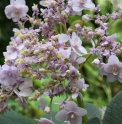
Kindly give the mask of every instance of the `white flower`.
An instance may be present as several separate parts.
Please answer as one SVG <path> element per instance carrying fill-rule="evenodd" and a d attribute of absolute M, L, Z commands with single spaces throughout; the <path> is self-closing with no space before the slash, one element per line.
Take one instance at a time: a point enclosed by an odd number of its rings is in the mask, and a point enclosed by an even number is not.
<path fill-rule="evenodd" d="M 33 84 L 32 79 L 28 77 L 26 77 L 24 81 L 24 83 L 22 83 L 19 87 L 19 91 L 20 89 L 19 95 L 25 97 L 29 96 L 32 92 L 33 90 L 32 91 Z"/>
<path fill-rule="evenodd" d="M 28 12 L 28 8 L 25 4 L 25 0 L 10 0 L 10 5 L 8 5 L 5 9 L 5 13 L 7 18 L 9 19 L 13 18 L 11 19 L 15 22 L 19 21 L 20 18 L 25 17 L 27 12 Z"/>
<path fill-rule="evenodd" d="M 82 42 L 78 36 L 77 36 L 75 32 L 72 33 L 72 38 L 70 40 L 71 47 L 75 53 L 81 56 L 83 55 L 81 54 L 87 54 L 87 53 L 86 49 L 82 46 Z"/>
<path fill-rule="evenodd" d="M 83 10 L 84 9 L 93 10 L 95 8 L 95 4 L 90 0 L 72 0 L 72 4 L 73 2 L 72 7 L 72 8 L 74 11 L 79 12 Z"/>

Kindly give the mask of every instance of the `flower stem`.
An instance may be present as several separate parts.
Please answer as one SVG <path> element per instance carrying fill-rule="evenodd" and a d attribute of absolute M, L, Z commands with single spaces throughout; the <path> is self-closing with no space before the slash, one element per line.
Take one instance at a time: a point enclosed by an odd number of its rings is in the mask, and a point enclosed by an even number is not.
<path fill-rule="evenodd" d="M 52 122 L 52 106 L 53 96 L 50 101 L 50 119 Z"/>
<path fill-rule="evenodd" d="M 83 99 L 81 101 L 81 99 L 78 95 L 77 100 L 79 107 L 84 108 L 84 104 Z M 88 121 L 88 116 L 86 115 L 82 117 L 83 123 Z"/>
<path fill-rule="evenodd" d="M 62 25 L 60 23 L 60 33 L 62 33 Z"/>
<path fill-rule="evenodd" d="M 64 32 L 67 33 L 67 28 L 66 24 L 67 23 L 63 24 Z"/>

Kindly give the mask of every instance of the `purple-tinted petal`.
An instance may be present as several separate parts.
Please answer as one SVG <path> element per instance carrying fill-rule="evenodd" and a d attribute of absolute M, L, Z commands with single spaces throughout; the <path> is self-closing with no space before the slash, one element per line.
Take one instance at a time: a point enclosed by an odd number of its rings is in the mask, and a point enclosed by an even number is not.
<path fill-rule="evenodd" d="M 78 55 L 74 52 L 71 53 L 71 59 L 70 57 L 71 61 L 75 62 L 74 61 L 76 60 L 77 56 Z"/>
<path fill-rule="evenodd" d="M 74 112 L 78 114 L 78 116 L 83 116 L 87 114 L 87 111 L 85 109 L 78 107 L 76 111 Z"/>
<path fill-rule="evenodd" d="M 119 72 L 119 76 L 118 74 L 119 78 L 122 78 L 122 67 Z"/>
<path fill-rule="evenodd" d="M 41 103 L 41 105 L 39 105 L 39 109 L 40 108 L 44 110 L 46 106 L 46 102 L 44 98 L 41 97 L 40 99 Z"/>
<path fill-rule="evenodd" d="M 118 81 L 122 83 L 122 78 L 119 78 L 118 76 Z"/>
<path fill-rule="evenodd" d="M 66 110 L 62 110 L 58 112 L 55 117 L 57 119 L 55 120 L 62 121 L 66 121 L 67 119 L 67 114 Z"/>
<path fill-rule="evenodd" d="M 6 77 L 6 78 L 3 82 L 5 83 L 2 83 L 6 86 L 13 85 L 17 82 L 16 81 L 13 77 Z"/>
<path fill-rule="evenodd" d="M 73 3 L 73 10 L 77 12 L 79 12 L 83 9 L 80 4 L 81 3 Z"/>
<path fill-rule="evenodd" d="M 52 121 L 45 118 L 41 118 L 39 119 L 35 119 L 35 121 L 39 124 L 54 124 Z"/>
<path fill-rule="evenodd" d="M 86 9 L 90 9 L 89 10 L 95 9 L 95 4 L 90 1 L 92 0 L 88 0 L 88 2 L 87 2 L 82 6 Z"/>
<path fill-rule="evenodd" d="M 107 77 L 108 81 L 113 82 L 118 78 L 112 74 L 108 73 L 110 74 L 107 74 Z"/>
<path fill-rule="evenodd" d="M 82 46 L 78 47 L 78 50 L 82 53 L 87 54 L 87 53 L 86 49 Z"/>
<path fill-rule="evenodd" d="M 74 119 L 70 119 L 70 124 L 82 124 L 82 118 L 80 117 L 78 117 Z"/>
<path fill-rule="evenodd" d="M 3 65 L 2 68 L 2 70 L 9 70 L 10 68 L 11 67 L 7 65 Z"/>
<path fill-rule="evenodd" d="M 15 3 L 15 0 L 10 0 L 10 3 L 11 5 Z"/>
<path fill-rule="evenodd" d="M 27 88 L 23 89 L 19 92 L 19 95 L 25 97 L 29 96 L 32 92 L 33 91 L 32 88 L 28 88 L 26 89 Z"/>
<path fill-rule="evenodd" d="M 16 0 L 16 4 L 26 5 L 25 4 L 25 0 Z"/>
<path fill-rule="evenodd" d="M 21 44 L 17 46 L 18 51 L 19 50 L 21 50 L 26 46 L 24 44 Z"/>
<path fill-rule="evenodd" d="M 16 59 L 18 54 L 16 53 L 18 52 L 13 52 L 15 53 L 11 53 L 8 55 L 8 59 Z"/>
<path fill-rule="evenodd" d="M 79 93 L 75 92 L 77 93 L 72 93 L 72 98 L 74 99 L 78 97 Z"/>
<path fill-rule="evenodd" d="M 31 87 L 33 87 L 33 83 L 31 78 L 28 77 L 24 79 L 24 83 L 22 83 L 19 87 L 20 90 Z"/>
<path fill-rule="evenodd" d="M 59 43 L 62 44 L 68 41 L 69 40 L 69 36 L 65 34 L 60 34 L 58 38 Z"/>
<path fill-rule="evenodd" d="M 43 94 L 48 96 L 52 94 L 52 90 L 50 89 L 46 89 Z"/>
<path fill-rule="evenodd" d="M 75 103 L 76 102 L 71 101 L 67 102 L 65 106 L 65 110 L 70 111 L 75 111 L 77 108 L 77 104 Z"/>
<path fill-rule="evenodd" d="M 81 79 L 79 79 L 76 83 L 76 85 L 78 89 L 82 89 L 83 87 L 84 82 L 85 82 L 83 78 Z"/>
<path fill-rule="evenodd" d="M 80 57 L 75 61 L 79 63 L 77 64 L 79 64 L 83 63 L 86 59 L 87 58 Z"/>
<path fill-rule="evenodd" d="M 112 73 L 113 67 L 113 65 L 107 64 L 104 66 L 104 71 L 106 71 L 108 73 Z"/>
<path fill-rule="evenodd" d="M 114 55 L 111 55 L 108 60 L 108 63 L 111 64 L 118 64 L 119 63 L 119 59 Z"/>
<path fill-rule="evenodd" d="M 107 74 L 104 69 L 105 65 L 103 65 L 100 69 L 100 73 L 103 77 L 103 75 L 107 75 Z"/>

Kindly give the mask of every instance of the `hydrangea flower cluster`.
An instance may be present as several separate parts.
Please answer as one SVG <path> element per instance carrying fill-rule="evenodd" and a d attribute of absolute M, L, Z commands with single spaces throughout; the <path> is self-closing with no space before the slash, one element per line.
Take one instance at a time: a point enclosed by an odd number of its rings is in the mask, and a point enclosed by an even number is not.
<path fill-rule="evenodd" d="M 34 4 L 32 8 L 33 13 L 31 18 L 27 13 L 29 8 L 25 5 L 25 0 L 10 0 L 10 4 L 5 9 L 5 13 L 7 18 L 12 20 L 18 23 L 19 27 L 13 29 L 14 35 L 11 39 L 11 41 L 4 52 L 5 64 L 0 67 L 0 82 L 1 86 L 0 95 L 0 113 L 5 111 L 8 108 L 7 101 L 14 92 L 17 96 L 16 101 L 27 108 L 28 107 L 26 99 L 28 97 L 30 101 L 35 100 L 33 101 L 40 100 L 41 104 L 39 108 L 50 114 L 50 120 L 44 118 L 36 119 L 37 124 L 54 124 L 52 117 L 52 102 L 53 98 L 62 94 L 66 94 L 66 99 L 61 102 L 59 108 L 61 109 L 55 116 L 56 120 L 61 121 L 66 121 L 71 123 L 69 124 L 81 124 L 83 116 L 87 115 L 87 111 L 83 108 L 78 107 L 78 106 L 73 100 L 79 97 L 82 102 L 83 97 L 81 91 L 86 90 L 89 85 L 85 83 L 85 79 L 81 76 L 80 72 L 83 66 L 87 61 L 91 55 L 97 55 L 97 57 L 92 63 L 100 67 L 100 74 L 107 76 L 108 81 L 113 82 L 116 80 L 122 82 L 122 64 L 116 55 L 120 54 L 122 51 L 121 44 L 115 41 L 117 34 L 108 35 L 108 29 L 110 26 L 108 22 L 107 23 L 108 18 L 112 18 L 114 22 L 122 16 L 121 11 L 116 11 L 116 13 L 101 15 L 99 14 L 100 10 L 100 5 L 96 6 L 91 0 L 42 0 L 38 3 L 45 8 L 38 8 L 38 5 Z M 75 29 L 71 29 L 71 28 L 67 26 L 68 21 L 68 17 L 75 15 L 80 15 L 82 16 L 82 20 L 85 23 L 95 20 L 93 22 L 99 26 L 95 29 L 90 26 L 80 25 L 80 23 L 75 23 Z M 43 83 L 41 88 L 35 88 L 33 84 L 34 80 L 39 80 L 49 78 L 47 77 L 51 77 L 49 81 Z M 90 14 L 82 15 L 82 14 L 82 10 L 88 10 L 95 14 L 92 18 Z M 50 105 L 48 105 L 43 97 L 45 95 L 50 97 Z M 92 47 L 89 49 L 85 49 L 84 43 L 90 43 Z M 28 21 L 31 24 L 31 28 L 26 28 L 24 24 Z M 108 58 L 108 63 L 103 63 L 103 57 Z M 118 8 L 121 9 L 118 3 L 115 8 L 118 10 Z M 40 14 L 43 19 L 38 18 Z M 71 94 L 69 97 L 69 92 Z"/>

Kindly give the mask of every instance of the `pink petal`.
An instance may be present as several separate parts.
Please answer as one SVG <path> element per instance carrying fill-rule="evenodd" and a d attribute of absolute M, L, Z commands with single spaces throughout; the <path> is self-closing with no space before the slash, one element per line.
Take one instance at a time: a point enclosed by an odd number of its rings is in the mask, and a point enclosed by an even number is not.
<path fill-rule="evenodd" d="M 19 93 L 19 95 L 25 97 L 29 96 L 32 92 L 33 91 L 32 88 L 27 88 L 29 89 L 24 88 L 26 89 L 22 89 Z"/>
<path fill-rule="evenodd" d="M 68 41 L 69 40 L 69 36 L 65 34 L 60 34 L 58 38 L 59 43 L 62 44 Z"/>
<path fill-rule="evenodd" d="M 66 121 L 67 119 L 67 112 L 64 110 L 62 110 L 58 112 L 55 117 L 57 119 L 55 120 L 62 121 Z"/>

